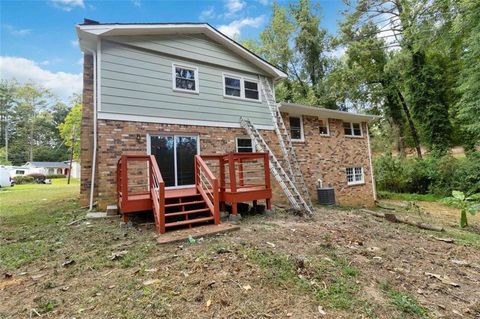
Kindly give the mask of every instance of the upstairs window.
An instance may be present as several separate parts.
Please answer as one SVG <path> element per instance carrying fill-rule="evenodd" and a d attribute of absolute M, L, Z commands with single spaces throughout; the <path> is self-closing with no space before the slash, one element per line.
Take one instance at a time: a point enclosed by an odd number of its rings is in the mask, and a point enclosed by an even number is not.
<path fill-rule="evenodd" d="M 249 81 L 245 80 L 244 82 L 245 88 L 245 97 L 246 99 L 250 99 L 259 100 L 259 96 L 258 83 L 256 82 Z"/>
<path fill-rule="evenodd" d="M 299 141 L 303 141 L 303 128 L 302 117 L 292 116 L 289 117 L 290 131 L 291 139 L 294 140 Z"/>
<path fill-rule="evenodd" d="M 346 136 L 350 136 L 361 137 L 362 135 L 362 131 L 360 123 L 344 122 L 343 125 L 344 129 L 344 133 Z"/>
<path fill-rule="evenodd" d="M 328 119 L 319 119 L 319 131 L 320 135 L 328 136 L 329 134 L 329 130 Z"/>
<path fill-rule="evenodd" d="M 252 139 L 251 139 L 247 137 L 237 137 L 236 140 L 236 152 L 240 152 L 238 153 L 245 152 L 254 152 L 254 145 Z"/>
<path fill-rule="evenodd" d="M 237 97 L 241 97 L 241 80 L 240 78 L 226 77 L 224 78 L 225 90 L 225 95 L 230 96 Z"/>
<path fill-rule="evenodd" d="M 364 180 L 363 167 L 347 167 L 346 170 L 347 180 L 347 184 L 350 185 L 363 184 Z"/>
<path fill-rule="evenodd" d="M 223 76 L 224 92 L 224 97 L 230 97 L 243 99 L 247 100 L 260 101 L 259 86 L 259 82 L 253 79 L 247 79 L 241 76 L 228 75 L 224 74 Z"/>
<path fill-rule="evenodd" d="M 175 91 L 179 91 L 193 93 L 199 93 L 198 74 L 198 68 L 187 66 L 174 64 L 172 65 L 173 77 L 173 88 Z"/>

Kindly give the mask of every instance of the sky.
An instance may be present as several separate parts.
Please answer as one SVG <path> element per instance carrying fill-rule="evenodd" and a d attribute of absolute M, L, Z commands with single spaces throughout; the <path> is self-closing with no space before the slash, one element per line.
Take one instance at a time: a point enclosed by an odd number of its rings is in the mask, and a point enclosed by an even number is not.
<path fill-rule="evenodd" d="M 9 0 L 0 0 L 0 78 L 5 79 L 15 79 L 21 83 L 31 80 L 42 85 L 64 100 L 74 93 L 80 93 L 82 86 L 82 57 L 74 26 L 87 18 L 103 22 L 207 22 L 229 36 L 235 36 L 240 39 L 257 38 L 270 19 L 272 0 L 191 0 L 183 1 L 161 0 L 124 0 L 120 1 L 106 0 L 101 1 L 87 0 L 39 0 L 31 1 Z M 324 0 L 319 2 L 321 7 L 321 25 L 334 35 L 344 6 L 341 0 Z M 285 5 L 286 1 L 277 1 Z"/>

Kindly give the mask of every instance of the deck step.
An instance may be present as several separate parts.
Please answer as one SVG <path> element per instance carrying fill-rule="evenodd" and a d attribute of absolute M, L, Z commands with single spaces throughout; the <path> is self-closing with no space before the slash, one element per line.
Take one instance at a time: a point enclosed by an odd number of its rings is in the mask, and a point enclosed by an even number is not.
<path fill-rule="evenodd" d="M 215 220 L 214 219 L 213 215 L 209 217 L 199 218 L 188 220 L 174 222 L 168 223 L 165 224 L 165 227 L 172 227 L 186 225 L 197 223 L 201 223 L 211 221 Z"/>
<path fill-rule="evenodd" d="M 197 200 L 199 201 L 194 201 L 178 203 L 169 204 L 165 204 L 165 208 L 173 207 L 184 206 L 198 204 L 206 203 L 205 202 L 204 200 Z"/>
<path fill-rule="evenodd" d="M 197 213 L 206 212 L 211 210 L 208 208 L 200 208 L 202 209 L 189 210 L 177 212 L 171 213 L 167 213 L 166 212 L 165 217 L 179 216 L 192 214 Z"/>

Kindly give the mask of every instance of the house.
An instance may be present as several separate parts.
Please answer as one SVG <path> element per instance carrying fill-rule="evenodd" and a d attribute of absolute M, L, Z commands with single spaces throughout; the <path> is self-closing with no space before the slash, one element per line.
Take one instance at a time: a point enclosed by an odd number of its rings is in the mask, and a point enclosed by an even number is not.
<path fill-rule="evenodd" d="M 35 174 L 54 175 L 52 174 L 61 175 L 67 175 L 69 166 L 66 162 L 27 162 L 23 167 L 27 169 L 28 172 L 27 175 L 37 173 Z"/>
<path fill-rule="evenodd" d="M 318 181 L 335 189 L 337 202 L 343 205 L 373 205 L 375 197 L 368 130 L 368 123 L 375 117 L 288 103 L 275 104 L 273 86 L 287 77 L 285 73 L 205 23 L 107 24 L 87 20 L 76 27 L 80 45 L 84 55 L 84 81 L 81 144 L 81 203 L 92 205 L 95 201 L 101 209 L 118 201 L 121 211 L 126 203 L 124 196 L 138 186 L 146 188 L 144 205 L 138 202 L 137 209 L 151 209 L 154 200 L 154 211 L 163 211 L 169 206 L 189 211 L 180 200 L 170 204 L 163 202 L 171 196 L 193 190 L 191 196 L 200 192 L 200 177 L 205 178 L 211 199 L 218 181 L 221 192 L 226 190 L 225 183 L 245 179 L 247 162 L 257 160 L 258 167 L 251 171 L 268 172 L 261 179 L 263 193 L 258 193 L 259 199 L 278 201 L 305 202 L 300 193 L 300 178 L 295 180 L 294 175 L 301 176 L 304 194 L 310 193 L 313 199 Z M 260 150 L 268 151 L 264 160 L 263 155 L 245 155 Z M 210 166 L 205 164 L 209 159 L 217 164 Z M 268 170 L 272 170 L 271 190 Z M 235 208 L 236 198 L 230 200 Z M 282 129 L 289 133 L 282 137 Z M 292 165 L 287 156 L 293 156 Z M 213 210 L 213 201 L 208 206 Z"/>

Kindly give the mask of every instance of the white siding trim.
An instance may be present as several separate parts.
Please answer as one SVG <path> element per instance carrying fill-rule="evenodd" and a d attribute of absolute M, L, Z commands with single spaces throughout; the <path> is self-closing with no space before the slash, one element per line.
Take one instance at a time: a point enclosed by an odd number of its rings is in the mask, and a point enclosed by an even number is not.
<path fill-rule="evenodd" d="M 239 123 L 229 122 L 219 122 L 213 121 L 193 120 L 184 119 L 166 118 L 150 116 L 130 115 L 125 114 L 108 113 L 103 112 L 98 114 L 98 119 L 107 120 L 117 120 L 121 121 L 142 122 L 152 123 L 173 124 L 184 125 L 199 126 L 218 127 L 237 128 L 241 128 L 240 121 Z M 256 128 L 264 130 L 274 130 L 273 124 L 271 125 L 255 125 Z"/>
<path fill-rule="evenodd" d="M 101 77 L 101 66 L 102 54 L 101 45 L 101 41 L 100 39 L 97 43 L 97 84 L 96 82 L 97 88 L 97 113 L 101 111 L 101 105 L 102 107 L 101 100 L 101 90 L 102 86 Z"/>

